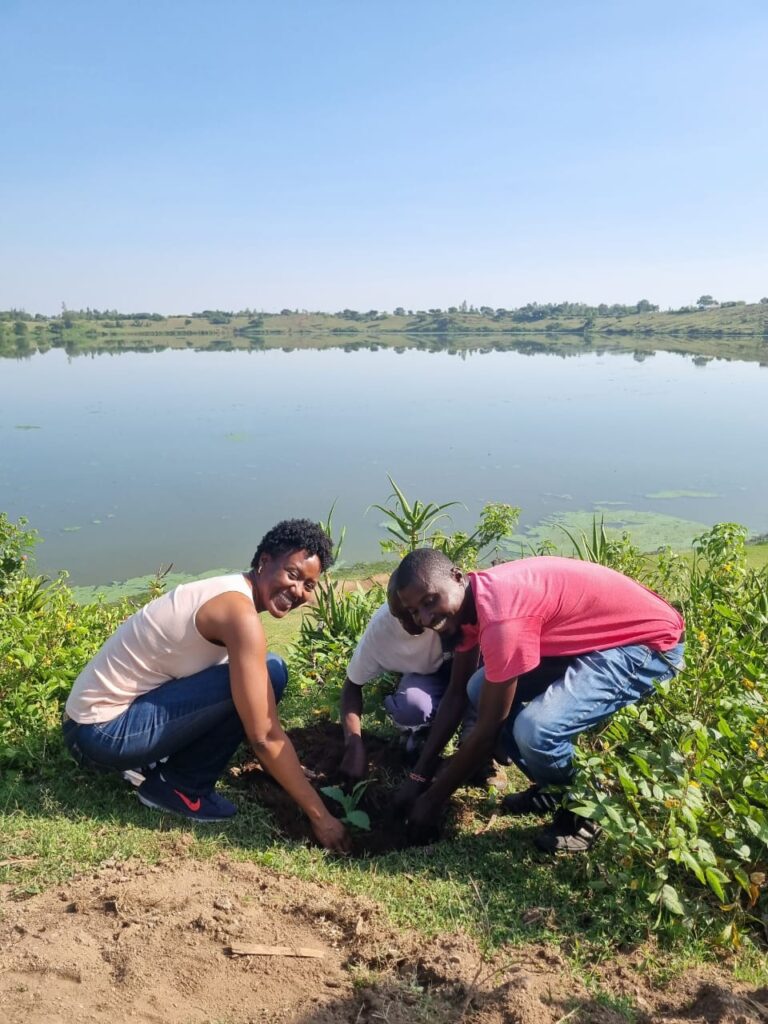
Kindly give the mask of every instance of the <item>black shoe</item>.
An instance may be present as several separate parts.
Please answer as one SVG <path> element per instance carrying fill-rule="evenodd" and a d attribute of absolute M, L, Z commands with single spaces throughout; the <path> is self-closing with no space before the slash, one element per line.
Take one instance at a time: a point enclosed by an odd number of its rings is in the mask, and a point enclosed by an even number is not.
<path fill-rule="evenodd" d="M 503 768 L 499 767 L 493 760 L 489 760 L 473 773 L 468 779 L 466 785 L 482 788 L 494 788 L 499 791 L 508 789 L 508 780 Z"/>
<path fill-rule="evenodd" d="M 591 820 L 577 815 L 562 807 L 555 815 L 551 823 L 539 832 L 534 838 L 534 842 L 539 850 L 549 853 L 576 853 L 589 851 L 603 831 L 598 824 Z"/>
<path fill-rule="evenodd" d="M 557 810 L 560 805 L 560 799 L 555 795 L 549 792 L 538 785 L 534 784 L 524 791 L 513 793 L 505 797 L 501 804 L 502 811 L 511 815 L 543 814 Z"/>

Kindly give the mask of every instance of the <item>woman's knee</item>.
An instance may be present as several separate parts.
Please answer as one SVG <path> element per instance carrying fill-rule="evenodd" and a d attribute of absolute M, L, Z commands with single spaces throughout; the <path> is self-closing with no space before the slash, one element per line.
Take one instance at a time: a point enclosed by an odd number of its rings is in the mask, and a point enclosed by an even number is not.
<path fill-rule="evenodd" d="M 288 671 L 286 662 L 282 657 L 272 652 L 268 652 L 266 659 L 269 678 L 274 694 L 276 703 L 280 702 L 287 686 L 288 680 Z"/>

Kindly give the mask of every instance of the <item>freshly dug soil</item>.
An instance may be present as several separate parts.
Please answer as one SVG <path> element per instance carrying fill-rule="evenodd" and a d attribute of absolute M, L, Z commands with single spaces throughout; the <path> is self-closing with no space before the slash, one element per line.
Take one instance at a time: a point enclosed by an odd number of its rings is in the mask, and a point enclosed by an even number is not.
<path fill-rule="evenodd" d="M 4 1024 L 269 1024 L 545 1024 L 626 1024 L 630 1018 L 639 1024 L 765 1024 L 768 989 L 737 985 L 723 972 L 712 969 L 692 971 L 658 991 L 629 956 L 593 968 L 589 989 L 571 972 L 555 948 L 543 946 L 509 948 L 488 964 L 468 936 L 456 933 L 431 939 L 394 929 L 375 905 L 325 886 L 281 876 L 254 865 L 221 858 L 213 862 L 188 862 L 183 833 L 176 853 L 158 867 L 130 862 L 106 862 L 95 875 L 79 878 L 23 901 L 13 900 L 8 888 L 0 892 L 0 1018 Z M 256 944 L 288 948 L 273 956 L 231 956 L 229 948 Z M 320 955 L 312 959 L 286 955 L 306 946 Z"/>
<path fill-rule="evenodd" d="M 369 814 L 371 822 L 370 832 L 356 832 L 353 836 L 353 854 L 358 856 L 375 855 L 405 848 L 413 842 L 407 832 L 404 819 L 391 810 L 392 797 L 407 771 L 402 749 L 396 740 L 389 741 L 368 734 L 365 739 L 369 763 L 369 783 L 358 806 Z M 312 726 L 293 729 L 288 732 L 306 774 L 318 790 L 331 785 L 340 785 L 342 781 L 338 769 L 344 753 L 343 733 L 340 725 L 322 721 Z M 294 802 L 255 761 L 249 761 L 240 770 L 239 778 L 247 793 L 273 813 L 280 828 L 286 836 L 296 839 L 309 838 L 310 832 L 306 817 Z M 329 799 L 321 793 L 321 797 L 334 815 L 339 816 L 343 813 L 337 802 Z"/>

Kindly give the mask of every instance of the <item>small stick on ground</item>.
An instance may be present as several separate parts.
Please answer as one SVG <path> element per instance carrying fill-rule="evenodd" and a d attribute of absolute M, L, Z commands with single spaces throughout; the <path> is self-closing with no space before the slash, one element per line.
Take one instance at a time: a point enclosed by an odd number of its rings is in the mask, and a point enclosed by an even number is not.
<path fill-rule="evenodd" d="M 309 947 L 299 947 L 256 945 L 224 947 L 229 956 L 279 956 L 303 958 L 324 958 L 326 954 L 323 950 Z"/>

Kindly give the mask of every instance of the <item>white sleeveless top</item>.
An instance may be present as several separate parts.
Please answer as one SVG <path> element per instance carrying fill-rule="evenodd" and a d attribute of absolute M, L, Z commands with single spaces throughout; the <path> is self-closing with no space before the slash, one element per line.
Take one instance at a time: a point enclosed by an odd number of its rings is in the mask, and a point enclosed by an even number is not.
<path fill-rule="evenodd" d="M 252 589 L 242 573 L 238 573 L 179 585 L 167 594 L 153 600 L 130 616 L 107 641 L 76 679 L 66 704 L 66 711 L 70 718 L 81 724 L 103 723 L 116 718 L 138 697 L 170 680 L 187 677 L 214 665 L 226 663 L 228 659 L 226 648 L 208 641 L 197 631 L 196 613 L 208 600 L 227 592 L 239 592 L 252 599 Z"/>

